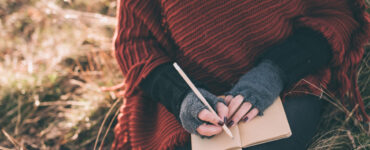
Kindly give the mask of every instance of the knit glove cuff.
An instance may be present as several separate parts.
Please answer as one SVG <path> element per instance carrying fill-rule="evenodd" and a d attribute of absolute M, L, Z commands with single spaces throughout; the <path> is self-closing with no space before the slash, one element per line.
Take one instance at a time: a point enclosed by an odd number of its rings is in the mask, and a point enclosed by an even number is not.
<path fill-rule="evenodd" d="M 203 121 L 198 118 L 198 114 L 204 109 L 208 109 L 201 101 L 196 95 L 194 92 L 189 92 L 186 96 L 181 105 L 180 112 L 180 121 L 185 130 L 191 133 L 201 136 L 203 138 L 208 136 L 203 136 L 198 133 L 196 129 L 201 125 L 208 122 Z M 213 109 L 216 111 L 216 105 L 219 101 L 225 104 L 225 101 L 221 98 L 220 98 L 201 88 L 199 90 L 200 92 L 205 98 Z"/>
<path fill-rule="evenodd" d="M 278 66 L 274 65 L 272 61 L 265 59 L 257 66 L 252 69 L 240 78 L 236 85 L 228 92 L 224 95 L 230 95 L 234 96 L 241 95 L 244 97 L 244 102 L 250 102 L 253 106 L 259 110 L 259 116 L 263 115 L 264 110 L 271 105 L 278 96 L 283 89 L 283 81 L 282 79 L 284 75 Z"/>

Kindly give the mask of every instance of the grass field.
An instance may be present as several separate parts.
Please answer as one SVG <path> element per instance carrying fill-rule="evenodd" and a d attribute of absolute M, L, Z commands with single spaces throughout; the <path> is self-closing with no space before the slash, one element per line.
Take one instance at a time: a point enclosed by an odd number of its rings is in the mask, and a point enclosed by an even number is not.
<path fill-rule="evenodd" d="M 112 130 L 121 100 L 112 92 L 102 92 L 99 87 L 106 86 L 112 86 L 121 82 L 123 78 L 115 61 L 112 51 L 112 39 L 115 22 L 116 0 L 0 0 L 0 116 L 0 149 L 92 149 L 96 146 L 108 150 L 113 139 Z M 353 116 L 346 116 L 344 111 L 331 104 L 325 109 L 326 114 L 322 118 L 319 131 L 313 140 L 310 149 L 318 150 L 325 149 L 370 149 L 370 132 L 368 124 L 362 124 L 356 121 Z M 359 72 L 360 76 L 359 80 L 360 88 L 368 111 L 370 106 L 370 45 L 368 47 Z M 327 100 L 339 104 L 337 98 L 327 96 Z"/>

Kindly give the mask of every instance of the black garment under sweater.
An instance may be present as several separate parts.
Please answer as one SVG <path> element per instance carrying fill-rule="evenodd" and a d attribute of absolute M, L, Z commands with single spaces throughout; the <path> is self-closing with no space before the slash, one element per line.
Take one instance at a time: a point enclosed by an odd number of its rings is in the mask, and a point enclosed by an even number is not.
<path fill-rule="evenodd" d="M 283 70 L 282 78 L 284 82 L 284 87 L 287 87 L 301 79 L 309 74 L 313 73 L 329 63 L 332 56 L 329 43 L 327 41 L 320 33 L 308 28 L 301 28 L 297 30 L 283 42 L 278 44 L 265 51 L 268 51 L 258 60 L 269 59 Z M 140 88 L 152 99 L 161 103 L 178 119 L 181 103 L 184 98 L 190 91 L 189 87 L 174 68 L 171 63 L 166 63 L 161 65 L 160 65 L 150 72 L 148 76 L 139 84 Z M 198 81 L 192 80 L 196 86 L 201 87 L 206 89 L 205 85 L 203 85 Z"/>

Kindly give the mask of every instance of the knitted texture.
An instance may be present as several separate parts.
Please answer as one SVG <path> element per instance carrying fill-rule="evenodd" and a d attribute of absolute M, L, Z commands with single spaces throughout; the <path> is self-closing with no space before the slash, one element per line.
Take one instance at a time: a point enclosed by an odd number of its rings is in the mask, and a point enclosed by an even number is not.
<path fill-rule="evenodd" d="M 208 109 L 199 99 L 194 92 L 190 92 L 185 98 L 182 103 L 181 105 L 180 114 L 180 118 L 182 126 L 190 133 L 194 133 L 195 134 L 200 135 L 196 130 L 200 125 L 207 122 L 203 121 L 198 118 L 200 111 L 204 109 Z M 216 96 L 203 89 L 199 89 L 199 90 L 208 102 L 212 108 L 216 111 L 216 106 L 217 102 L 221 102 L 225 104 L 226 105 L 223 99 Z"/>
<path fill-rule="evenodd" d="M 257 108 L 259 111 L 258 115 L 262 116 L 265 109 L 269 107 L 279 95 L 283 88 L 283 80 L 282 76 L 284 76 L 283 71 L 276 65 L 274 65 L 272 61 L 268 60 L 264 60 L 258 65 L 242 76 L 235 86 L 228 92 L 224 95 L 230 95 L 234 96 L 241 95 L 244 97 L 243 101 L 251 103 L 253 107 Z"/>
<path fill-rule="evenodd" d="M 146 77 L 153 68 L 166 62 L 175 61 L 193 78 L 208 86 L 210 92 L 218 95 L 230 90 L 243 74 L 247 72 L 256 64 L 256 60 L 271 46 L 285 40 L 296 29 L 300 27 L 308 27 L 320 32 L 329 41 L 333 54 L 333 58 L 328 66 L 298 82 L 291 89 L 287 89 L 282 96 L 297 94 L 310 94 L 321 95 L 322 89 L 326 89 L 343 100 L 343 103 L 351 107 L 359 103 L 359 109 L 355 113 L 358 118 L 368 119 L 357 85 L 356 71 L 364 52 L 363 47 L 364 43 L 369 40 L 370 33 L 368 16 L 365 12 L 364 0 L 243 0 L 196 0 L 192 1 L 182 0 L 118 0 L 117 18 L 118 22 L 115 37 L 115 48 L 116 58 L 124 76 L 125 89 L 126 93 L 115 130 L 115 138 L 112 149 L 171 149 L 176 145 L 180 145 L 189 140 L 189 135 L 170 112 L 163 105 L 147 100 L 138 86 L 142 79 Z"/>

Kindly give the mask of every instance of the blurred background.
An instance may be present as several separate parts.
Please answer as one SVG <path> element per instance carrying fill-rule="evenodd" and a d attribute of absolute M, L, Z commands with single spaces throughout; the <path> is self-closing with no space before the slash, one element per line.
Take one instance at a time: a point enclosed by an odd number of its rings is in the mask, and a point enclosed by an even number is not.
<path fill-rule="evenodd" d="M 117 96 L 117 92 L 103 92 L 100 87 L 107 86 L 113 86 L 122 82 L 122 77 L 112 51 L 112 39 L 115 26 L 116 0 L 0 0 L 0 149 L 28 149 L 32 150 L 41 149 L 109 149 L 114 137 L 113 129 L 122 99 Z M 313 140 L 310 149 L 370 149 L 370 132 L 369 125 L 358 122 L 348 109 L 340 105 L 339 100 L 334 97 L 324 96 L 331 103 L 326 109 L 321 121 L 319 131 Z M 367 110 L 370 110 L 370 45 L 366 45 L 366 52 L 359 73 L 359 83 Z"/>

